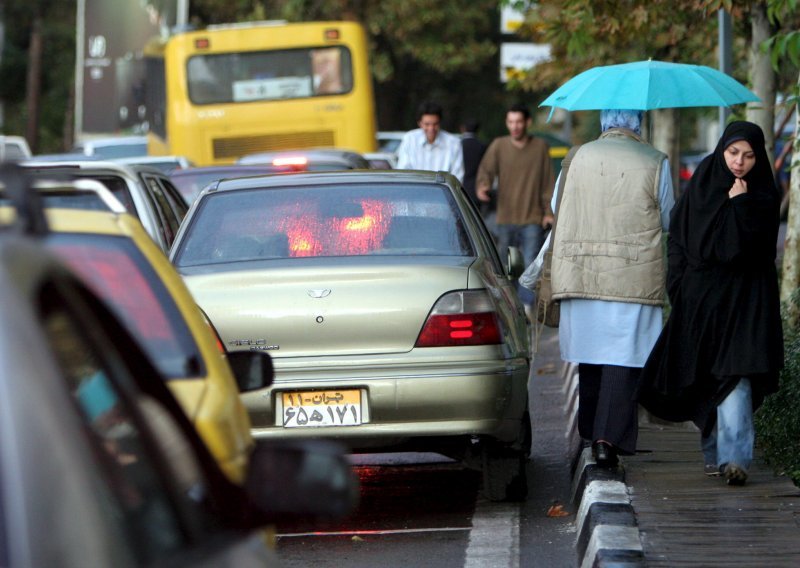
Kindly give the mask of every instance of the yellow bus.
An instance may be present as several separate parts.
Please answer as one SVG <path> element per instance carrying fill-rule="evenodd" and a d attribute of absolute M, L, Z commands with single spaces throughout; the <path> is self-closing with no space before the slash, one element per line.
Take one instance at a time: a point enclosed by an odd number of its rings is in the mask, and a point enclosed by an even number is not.
<path fill-rule="evenodd" d="M 259 22 L 219 25 L 171 36 L 162 48 L 146 50 L 147 78 L 147 106 L 149 130 L 148 152 L 153 155 L 184 155 L 197 165 L 228 164 L 247 154 L 277 150 L 325 147 L 334 147 L 363 152 L 374 152 L 376 129 L 373 91 L 369 69 L 366 34 L 359 24 L 352 22 L 316 22 L 306 23 Z"/>

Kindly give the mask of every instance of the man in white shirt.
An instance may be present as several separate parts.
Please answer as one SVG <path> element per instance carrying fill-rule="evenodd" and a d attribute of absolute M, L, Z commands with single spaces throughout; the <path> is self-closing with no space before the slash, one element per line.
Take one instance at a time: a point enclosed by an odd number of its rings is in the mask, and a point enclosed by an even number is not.
<path fill-rule="evenodd" d="M 464 167 L 462 147 L 459 138 L 441 129 L 442 109 L 440 105 L 432 102 L 426 102 L 419 106 L 417 115 L 419 128 L 410 131 L 405 134 L 398 150 L 398 169 L 410 169 L 451 172 L 461 183 L 464 177 Z"/>

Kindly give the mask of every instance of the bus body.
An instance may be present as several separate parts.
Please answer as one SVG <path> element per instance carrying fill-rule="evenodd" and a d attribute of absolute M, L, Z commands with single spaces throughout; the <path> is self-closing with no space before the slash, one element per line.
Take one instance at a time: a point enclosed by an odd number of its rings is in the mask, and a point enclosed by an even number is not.
<path fill-rule="evenodd" d="M 260 22 L 215 26 L 199 31 L 180 33 L 169 38 L 160 55 L 148 57 L 148 110 L 150 130 L 148 152 L 153 155 L 183 155 L 199 166 L 232 163 L 242 156 L 258 152 L 303 148 L 334 147 L 363 152 L 374 152 L 376 130 L 373 92 L 368 63 L 366 35 L 362 27 L 355 22 L 317 22 L 305 23 Z"/>

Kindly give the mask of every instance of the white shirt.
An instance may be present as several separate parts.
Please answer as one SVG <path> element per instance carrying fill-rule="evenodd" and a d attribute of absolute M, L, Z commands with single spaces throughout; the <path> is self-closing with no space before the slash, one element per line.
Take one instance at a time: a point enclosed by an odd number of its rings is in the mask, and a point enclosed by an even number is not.
<path fill-rule="evenodd" d="M 398 169 L 411 169 L 437 171 L 447 171 L 454 175 L 459 181 L 463 183 L 464 171 L 463 154 L 460 138 L 441 129 L 433 143 L 429 143 L 422 128 L 418 128 L 410 131 L 405 134 L 398 149 Z"/>

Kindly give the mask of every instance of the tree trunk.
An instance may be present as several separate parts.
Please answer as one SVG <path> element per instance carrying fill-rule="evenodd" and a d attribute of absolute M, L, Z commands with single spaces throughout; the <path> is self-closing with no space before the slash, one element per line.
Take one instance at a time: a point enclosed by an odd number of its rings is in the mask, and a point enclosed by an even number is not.
<path fill-rule="evenodd" d="M 760 47 L 762 43 L 770 38 L 772 34 L 771 26 L 767 16 L 767 8 L 766 3 L 760 2 L 751 6 L 751 29 L 752 35 L 749 53 L 749 63 L 750 79 L 755 93 L 762 101 L 747 103 L 747 119 L 759 125 L 764 132 L 767 153 L 774 168 L 774 120 L 776 89 L 776 75 L 771 63 L 769 54 L 761 51 Z"/>
<path fill-rule="evenodd" d="M 38 152 L 39 110 L 41 93 L 42 44 L 42 21 L 41 14 L 37 13 L 33 19 L 30 36 L 30 43 L 28 55 L 28 63 L 26 87 L 26 107 L 28 111 L 26 130 L 26 137 L 31 150 L 34 154 Z"/>
<path fill-rule="evenodd" d="M 674 108 L 650 110 L 653 126 L 651 143 L 657 149 L 667 154 L 670 163 L 673 188 L 676 198 L 678 198 L 680 159 L 680 145 L 678 123 L 678 116 L 679 110 Z"/>
<path fill-rule="evenodd" d="M 789 316 L 790 323 L 794 328 L 798 321 L 797 307 L 787 301 L 800 285 L 800 207 L 790 205 L 793 204 L 800 204 L 800 175 L 796 174 L 790 175 L 790 204 L 788 215 L 786 235 L 784 243 L 784 252 L 782 264 L 781 295 L 781 301 L 785 303 L 790 311 Z M 800 172 L 800 145 L 795 137 L 794 148 L 792 153 L 791 172 Z M 800 113 L 796 113 L 795 124 L 795 133 L 800 125 Z M 800 88 L 800 76 L 798 76 L 797 88 Z"/>

